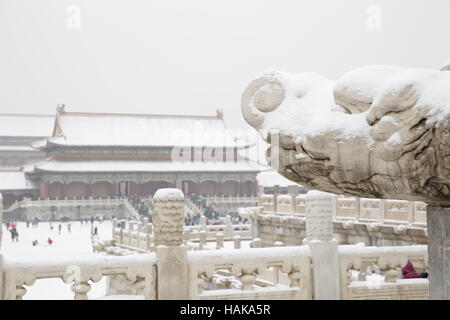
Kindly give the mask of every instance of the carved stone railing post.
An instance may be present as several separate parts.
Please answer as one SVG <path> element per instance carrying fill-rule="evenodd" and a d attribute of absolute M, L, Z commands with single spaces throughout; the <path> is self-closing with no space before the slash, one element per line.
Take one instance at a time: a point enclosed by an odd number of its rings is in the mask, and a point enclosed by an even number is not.
<path fill-rule="evenodd" d="M 201 230 L 205 230 L 207 229 L 206 225 L 207 219 L 203 214 L 201 217 Z"/>
<path fill-rule="evenodd" d="M 428 247 L 430 294 L 430 299 L 435 300 L 450 300 L 450 237 L 449 233 L 450 227 L 450 207 L 446 207 L 435 205 L 427 205 Z"/>
<path fill-rule="evenodd" d="M 257 195 L 258 199 L 258 206 L 262 206 L 263 200 L 262 202 L 262 197 L 264 194 L 264 186 L 258 186 L 258 191 Z"/>
<path fill-rule="evenodd" d="M 306 232 L 307 238 L 305 242 L 310 246 L 314 272 L 314 298 L 317 300 L 339 300 L 340 298 L 338 243 L 333 236 L 332 194 L 316 191 L 309 191 L 306 197 L 305 205 L 306 207 Z"/>
<path fill-rule="evenodd" d="M 408 201 L 408 223 L 412 225 L 415 221 L 415 205 L 414 201 Z"/>
<path fill-rule="evenodd" d="M 275 212 L 275 214 L 278 210 L 278 201 L 279 189 L 280 189 L 279 185 L 274 185 L 273 188 L 273 212 Z"/>
<path fill-rule="evenodd" d="M 153 215 L 154 219 L 154 239 L 158 259 L 157 272 L 157 299 L 166 300 L 171 300 L 175 299 L 184 300 L 188 298 L 188 277 L 187 248 L 183 244 L 183 231 L 184 223 L 185 203 L 184 196 L 181 190 L 173 188 L 159 189 L 155 194 L 153 199 L 154 203 Z"/>
<path fill-rule="evenodd" d="M 361 208 L 361 198 L 359 197 L 355 197 L 355 205 L 356 215 L 357 219 L 361 218 L 362 211 Z"/>
<path fill-rule="evenodd" d="M 231 217 L 230 215 L 227 215 L 225 219 L 226 224 L 225 229 L 225 236 L 227 239 L 231 239 L 233 236 L 233 231 Z"/>
<path fill-rule="evenodd" d="M 6 279 L 4 286 L 5 291 L 4 294 L 1 298 L 1 300 L 22 300 L 27 291 L 24 285 L 31 286 L 35 283 L 36 279 L 36 275 L 33 273 L 20 272 L 20 271 L 12 269 L 6 269 L 2 275 L 2 278 Z"/>
<path fill-rule="evenodd" d="M 254 290 L 254 286 L 253 286 L 255 282 L 257 277 L 256 274 L 256 268 L 252 267 L 243 267 L 241 271 L 241 276 L 240 274 L 239 279 L 242 283 L 242 290 Z"/>
<path fill-rule="evenodd" d="M 333 220 L 335 220 L 337 216 L 338 208 L 338 197 L 337 195 L 333 195 L 332 198 L 332 216 Z"/>
<path fill-rule="evenodd" d="M 224 234 L 221 232 L 220 232 L 216 234 L 216 249 L 220 249 L 224 247 Z"/>
<path fill-rule="evenodd" d="M 113 236 L 113 240 L 115 237 L 115 230 L 118 226 L 118 219 L 114 218 L 113 221 L 113 226 L 112 230 Z"/>
<path fill-rule="evenodd" d="M 207 236 L 208 234 L 206 230 L 200 230 L 199 233 L 199 241 L 200 247 L 202 250 L 205 245 L 206 247 L 207 241 Z"/>
<path fill-rule="evenodd" d="M 386 218 L 386 200 L 384 199 L 380 199 L 379 207 L 380 213 L 380 221 L 383 222 Z"/>
<path fill-rule="evenodd" d="M 289 186 L 287 187 L 289 195 L 291 196 L 291 208 L 290 212 L 294 214 L 296 213 L 296 198 L 299 193 L 299 187 L 296 185 L 292 185 L 294 186 Z"/>
<path fill-rule="evenodd" d="M 234 238 L 234 249 L 241 249 L 241 236 L 239 235 L 235 235 Z"/>
<path fill-rule="evenodd" d="M 298 267 L 292 267 L 291 271 L 288 274 L 288 276 L 290 280 L 290 287 L 300 287 L 301 285 L 301 273 Z"/>

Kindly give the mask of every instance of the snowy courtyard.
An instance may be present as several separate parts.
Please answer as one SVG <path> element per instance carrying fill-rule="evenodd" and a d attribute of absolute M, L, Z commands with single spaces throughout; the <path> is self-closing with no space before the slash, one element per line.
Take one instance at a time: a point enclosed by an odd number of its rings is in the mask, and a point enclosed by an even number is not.
<path fill-rule="evenodd" d="M 36 228 L 31 227 L 31 223 L 28 229 L 25 222 L 18 222 L 17 227 L 19 235 L 19 239 L 18 243 L 12 242 L 10 232 L 6 231 L 6 227 L 3 223 L 2 249 L 5 259 L 19 259 L 23 257 L 31 258 L 36 257 L 40 259 L 47 256 L 49 259 L 68 258 L 75 258 L 88 257 L 96 254 L 92 252 L 91 237 L 91 226 L 90 222 L 82 225 L 80 221 L 61 222 L 61 234 L 58 233 L 59 222 L 52 222 L 53 230 L 51 230 L 49 222 L 40 222 Z M 70 289 L 70 286 L 66 284 L 60 279 L 40 279 L 31 287 L 27 287 L 27 293 L 24 297 L 24 300 L 49 299 L 53 300 L 73 300 L 73 293 Z M 94 229 L 97 225 L 98 231 L 98 235 L 100 239 L 111 239 L 112 221 L 105 221 L 103 222 L 94 222 Z M 106 293 L 106 276 L 100 282 L 92 284 L 92 288 L 88 296 L 92 299 L 103 297 Z M 47 241 L 50 237 L 54 241 L 50 246 Z M 34 246 L 32 244 L 34 240 L 38 240 L 38 245 Z M 68 231 L 68 224 L 70 224 L 71 232 Z"/>

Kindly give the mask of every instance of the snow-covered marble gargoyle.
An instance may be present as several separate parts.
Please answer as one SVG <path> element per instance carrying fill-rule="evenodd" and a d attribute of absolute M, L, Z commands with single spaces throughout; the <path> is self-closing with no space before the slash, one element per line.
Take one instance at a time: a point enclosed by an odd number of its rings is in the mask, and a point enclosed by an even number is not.
<path fill-rule="evenodd" d="M 273 70 L 263 73 L 249 84 L 242 96 L 242 112 L 247 122 L 256 129 L 271 146 L 267 152 L 267 160 L 275 167 L 270 155 L 277 154 L 273 149 L 279 145 L 279 153 L 277 171 L 288 179 L 308 187 L 327 192 L 364 197 L 416 200 L 445 206 L 450 204 L 450 73 L 449 63 L 440 70 L 415 69 L 387 66 L 371 66 L 355 69 L 345 74 L 335 82 L 314 73 L 293 74 Z"/>

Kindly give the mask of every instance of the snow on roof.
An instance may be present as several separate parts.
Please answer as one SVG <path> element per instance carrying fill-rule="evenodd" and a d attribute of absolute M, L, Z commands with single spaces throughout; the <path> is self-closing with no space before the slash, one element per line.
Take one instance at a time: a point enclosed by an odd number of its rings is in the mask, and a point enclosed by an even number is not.
<path fill-rule="evenodd" d="M 268 171 L 264 171 L 259 173 L 256 177 L 258 184 L 259 185 L 265 187 L 273 187 L 274 185 L 278 185 L 281 187 L 285 187 L 294 185 L 298 184 L 294 182 L 287 179 L 278 173 L 274 170 L 270 170 Z"/>
<path fill-rule="evenodd" d="M 31 151 L 35 152 L 37 151 L 33 148 L 29 146 L 20 146 L 10 145 L 6 145 L 4 146 L 0 146 L 0 151 Z"/>
<path fill-rule="evenodd" d="M 194 162 L 179 162 L 161 161 L 127 160 L 92 160 L 70 161 L 48 160 L 34 166 L 35 171 L 62 172 L 257 172 L 266 168 L 251 162 L 244 161 L 236 162 L 204 162 L 200 161 Z M 27 171 L 33 170 L 31 167 Z"/>
<path fill-rule="evenodd" d="M 235 141 L 228 131 L 220 113 L 216 116 L 155 115 L 118 114 L 100 113 L 77 113 L 58 110 L 53 137 L 48 140 L 49 143 L 60 145 L 85 146 L 192 146 L 243 146 Z"/>
<path fill-rule="evenodd" d="M 37 115 L 15 114 L 0 114 L 0 136 L 7 137 L 51 137 L 52 131 L 54 124 L 54 116 L 46 115 Z"/>
<path fill-rule="evenodd" d="M 247 159 L 249 159 L 263 166 L 267 166 L 268 169 L 272 168 L 268 164 L 266 157 L 266 152 L 270 144 L 266 143 L 262 138 L 260 134 L 255 130 L 253 130 L 255 134 L 249 139 L 250 147 L 241 149 L 238 151 L 239 155 Z"/>
<path fill-rule="evenodd" d="M 24 172 L 20 171 L 0 171 L 0 191 L 15 190 L 27 190 L 36 189 L 36 186 L 26 179 Z"/>

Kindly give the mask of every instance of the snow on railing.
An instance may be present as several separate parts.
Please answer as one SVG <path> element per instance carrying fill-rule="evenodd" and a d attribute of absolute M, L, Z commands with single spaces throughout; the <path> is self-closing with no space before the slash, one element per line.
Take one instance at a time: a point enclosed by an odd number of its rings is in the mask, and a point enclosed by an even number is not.
<path fill-rule="evenodd" d="M 206 249 L 207 242 L 216 242 L 216 249 L 224 248 L 224 241 L 233 240 L 235 248 L 240 248 L 241 244 L 241 240 L 251 240 L 251 224 L 231 224 L 231 219 L 227 219 L 228 224 L 222 225 L 210 225 L 188 226 L 184 226 L 183 238 L 185 243 L 190 245 L 188 247 L 193 250 Z M 153 225 L 149 222 L 148 218 L 143 218 L 142 221 L 132 220 L 128 221 L 124 220 L 113 219 L 113 233 L 112 237 L 116 246 L 140 252 L 151 252 L 155 250 L 154 243 Z"/>
<path fill-rule="evenodd" d="M 428 253 L 426 245 L 379 247 L 368 247 L 361 245 L 341 245 L 338 250 L 339 252 L 339 266 L 341 294 L 341 299 L 384 299 L 388 300 L 393 299 L 429 299 L 429 283 L 427 278 L 403 279 L 401 270 L 409 260 L 418 272 L 428 272 Z"/>
<path fill-rule="evenodd" d="M 45 198 L 43 199 L 39 198 L 34 200 L 25 197 L 23 200 L 16 202 L 4 212 L 13 212 L 13 211 L 21 208 L 26 209 L 38 209 L 47 210 L 47 208 L 66 208 L 89 207 L 102 207 L 106 208 L 123 206 L 128 213 L 124 215 L 135 219 L 139 219 L 139 214 L 126 198 L 122 197 L 103 197 L 93 198 L 95 197 L 67 198 L 56 199 Z"/>
<path fill-rule="evenodd" d="M 142 295 L 147 299 L 155 300 L 155 280 L 156 274 L 155 270 L 156 256 L 153 252 L 152 254 L 123 256 L 91 256 L 83 258 L 71 259 L 40 259 L 35 257 L 31 258 L 10 259 L 4 258 L 4 300 L 21 300 L 28 290 L 24 286 L 33 286 L 37 279 L 59 278 L 67 284 L 72 284 L 71 289 L 74 294 L 74 299 L 79 300 L 87 300 L 92 282 L 99 282 L 103 276 L 110 276 L 123 275 L 135 290 L 137 295 Z"/>
<path fill-rule="evenodd" d="M 361 222 L 379 222 L 387 224 L 409 224 L 416 227 L 422 228 L 426 228 L 426 203 L 414 201 L 392 200 L 337 196 L 336 194 L 333 198 L 334 206 L 334 217 L 337 219 L 350 219 L 357 220 Z M 260 198 L 260 204 L 263 213 L 272 213 L 282 215 L 295 215 L 304 216 L 305 212 L 305 194 L 291 194 L 287 195 L 269 194 L 263 194 Z"/>
<path fill-rule="evenodd" d="M 238 250 L 228 249 L 217 251 L 189 251 L 187 257 L 189 265 L 189 280 L 190 286 L 189 299 L 308 299 L 312 299 L 312 284 L 310 251 L 308 246 L 300 247 L 266 248 L 244 249 Z M 267 270 L 277 268 L 285 272 L 289 280 L 289 284 L 278 284 L 262 280 L 259 276 L 264 274 Z M 220 275 L 224 270 L 228 271 L 231 277 L 239 280 L 233 282 L 231 278 L 221 282 Z"/>

